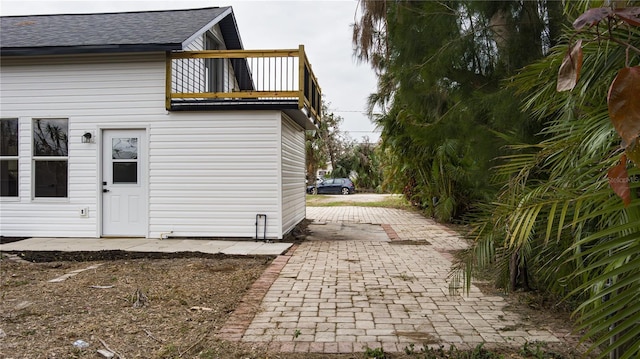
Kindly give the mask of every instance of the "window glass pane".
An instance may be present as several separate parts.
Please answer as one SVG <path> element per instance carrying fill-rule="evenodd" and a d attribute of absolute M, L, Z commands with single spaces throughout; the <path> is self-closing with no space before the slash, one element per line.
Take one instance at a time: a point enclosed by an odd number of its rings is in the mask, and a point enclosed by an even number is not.
<path fill-rule="evenodd" d="M 137 159 L 138 153 L 138 138 L 112 138 L 112 159 Z"/>
<path fill-rule="evenodd" d="M 67 197 L 67 161 L 35 161 L 35 197 Z"/>
<path fill-rule="evenodd" d="M 0 196 L 5 197 L 18 197 L 18 160 L 2 160 L 0 163 Z"/>
<path fill-rule="evenodd" d="M 2 119 L 0 122 L 0 156 L 18 156 L 18 119 Z"/>
<path fill-rule="evenodd" d="M 36 156 L 68 156 L 68 124 L 66 119 L 36 119 L 33 124 L 34 154 Z"/>
<path fill-rule="evenodd" d="M 137 162 L 113 162 L 113 183 L 137 183 Z"/>

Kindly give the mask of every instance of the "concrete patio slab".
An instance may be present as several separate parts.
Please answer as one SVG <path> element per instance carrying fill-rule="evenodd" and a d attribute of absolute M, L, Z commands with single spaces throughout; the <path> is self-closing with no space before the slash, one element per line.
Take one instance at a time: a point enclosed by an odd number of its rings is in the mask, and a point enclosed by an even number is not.
<path fill-rule="evenodd" d="M 219 253 L 231 255 L 279 255 L 285 252 L 291 247 L 293 243 L 277 242 L 269 243 L 261 241 L 191 240 L 179 239 L 168 239 L 162 240 L 138 238 L 30 238 L 19 241 L 0 245 L 0 251 L 63 251 L 67 252 L 80 251 L 120 250 L 138 252 L 197 252 L 214 254 Z"/>

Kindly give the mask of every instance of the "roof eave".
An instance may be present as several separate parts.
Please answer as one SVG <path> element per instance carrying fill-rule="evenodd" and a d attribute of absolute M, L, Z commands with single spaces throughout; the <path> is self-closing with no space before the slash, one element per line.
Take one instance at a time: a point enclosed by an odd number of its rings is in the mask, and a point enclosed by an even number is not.
<path fill-rule="evenodd" d="M 0 56 L 31 56 L 54 55 L 88 54 L 111 53 L 153 52 L 160 52 L 182 50 L 182 44 L 178 43 L 172 43 L 168 44 L 144 44 L 122 45 L 99 45 L 77 46 L 53 47 L 4 48 L 0 48 Z"/>
<path fill-rule="evenodd" d="M 237 49 L 244 49 L 241 37 L 233 11 L 231 7 L 231 16 L 227 18 L 221 20 L 221 25 L 227 25 L 223 23 L 226 22 L 230 26 L 221 26 L 221 31 L 227 31 L 230 32 L 222 35 L 224 35 L 233 37 L 233 41 L 237 43 Z M 230 27 L 234 30 L 229 31 Z"/>
<path fill-rule="evenodd" d="M 231 7 L 227 7 L 227 9 L 209 22 L 188 38 L 182 42 L 180 50 L 186 48 L 189 44 L 202 35 L 211 28 L 218 23 L 227 16 L 233 13 Z"/>

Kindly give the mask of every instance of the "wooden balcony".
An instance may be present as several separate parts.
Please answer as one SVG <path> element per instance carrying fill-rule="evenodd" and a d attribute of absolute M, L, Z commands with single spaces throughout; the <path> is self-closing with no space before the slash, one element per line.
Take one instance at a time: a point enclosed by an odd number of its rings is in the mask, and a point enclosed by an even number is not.
<path fill-rule="evenodd" d="M 298 49 L 284 50 L 213 50 L 172 52 L 167 54 L 166 69 L 166 108 L 170 111 L 223 110 L 258 110 L 273 109 L 285 111 L 298 122 L 310 122 L 304 128 L 312 127 L 320 121 L 322 105 L 320 88 L 304 51 L 304 46 L 300 45 Z"/>

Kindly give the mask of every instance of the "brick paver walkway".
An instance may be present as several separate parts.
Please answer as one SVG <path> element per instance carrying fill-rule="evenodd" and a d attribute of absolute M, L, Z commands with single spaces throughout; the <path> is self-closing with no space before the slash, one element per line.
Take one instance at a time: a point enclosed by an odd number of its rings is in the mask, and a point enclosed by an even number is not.
<path fill-rule="evenodd" d="M 451 265 L 449 251 L 463 248 L 467 245 L 452 231 L 415 213 L 394 209 L 359 207 L 308 207 L 306 216 L 318 223 L 334 222 L 382 224 L 389 236 L 401 241 L 333 240 L 319 240 L 305 241 L 288 256 L 280 256 L 275 264 L 280 271 L 274 281 L 274 270 L 264 275 L 271 276 L 270 281 L 256 284 L 263 293 L 252 292 L 238 309 L 242 316 L 232 316 L 220 334 L 222 338 L 269 344 L 272 349 L 283 351 L 336 353 L 361 351 L 367 346 L 371 348 L 382 347 L 388 352 L 401 351 L 410 344 L 455 345 L 460 348 L 473 347 L 480 343 L 520 346 L 527 341 L 558 342 L 558 338 L 549 331 L 535 328 L 518 315 L 505 309 L 507 303 L 500 296 L 485 296 L 474 286 L 469 296 L 450 293 L 447 279 Z M 252 317 L 246 315 L 248 311 L 256 314 Z"/>

